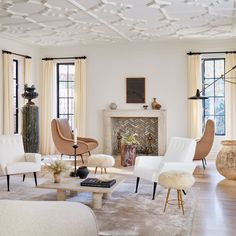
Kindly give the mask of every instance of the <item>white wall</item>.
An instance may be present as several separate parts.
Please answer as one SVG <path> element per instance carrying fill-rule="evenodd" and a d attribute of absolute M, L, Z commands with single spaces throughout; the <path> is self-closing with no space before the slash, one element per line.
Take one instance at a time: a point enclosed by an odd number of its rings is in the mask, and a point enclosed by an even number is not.
<path fill-rule="evenodd" d="M 187 75 L 186 53 L 190 51 L 215 51 L 236 50 L 236 40 L 222 40 L 215 41 L 211 40 L 203 41 L 185 41 L 179 40 L 177 41 L 172 41 L 152 43 L 129 44 L 111 45 L 103 45 L 64 47 L 58 47 L 42 48 L 40 51 L 42 57 L 81 56 L 87 56 L 87 135 L 98 139 L 100 144 L 97 152 L 102 152 L 102 139 L 103 133 L 102 110 L 108 107 L 111 102 L 116 102 L 119 108 L 138 108 L 142 109 L 142 104 L 126 104 L 125 85 L 125 77 L 146 77 L 147 85 L 147 91 L 146 96 L 147 104 L 150 106 L 153 97 L 157 97 L 158 101 L 162 104 L 162 107 L 167 109 L 167 135 L 168 139 L 172 136 L 187 136 L 187 101 L 187 89 L 186 84 L 187 80 L 186 73 Z M 219 148 L 219 140 L 216 144 L 213 150 Z"/>
<path fill-rule="evenodd" d="M 33 83 L 37 86 L 35 87 L 38 88 L 39 76 L 39 69 L 38 65 L 39 60 L 38 57 L 39 53 L 38 52 L 38 48 L 21 43 L 12 40 L 0 38 L 0 51 L 5 50 L 20 54 L 27 55 L 32 57 L 32 72 L 33 76 L 32 79 Z M 2 56 L 0 56 L 0 134 L 2 134 L 3 130 L 3 65 Z M 15 58 L 19 60 L 19 72 L 21 77 L 22 77 L 24 72 L 23 69 L 23 58 L 21 57 L 16 56 Z M 21 87 L 19 93 L 23 93 L 23 87 Z"/>

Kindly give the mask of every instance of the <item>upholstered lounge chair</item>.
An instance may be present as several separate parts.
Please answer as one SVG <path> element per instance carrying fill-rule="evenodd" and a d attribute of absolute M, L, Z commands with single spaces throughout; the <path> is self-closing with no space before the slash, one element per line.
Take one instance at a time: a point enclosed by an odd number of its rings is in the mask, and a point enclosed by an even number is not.
<path fill-rule="evenodd" d="M 203 167 L 205 170 L 206 161 L 206 157 L 209 153 L 212 147 L 214 141 L 215 131 L 215 126 L 214 121 L 209 119 L 210 120 L 207 120 L 205 127 L 204 132 L 200 140 L 197 140 L 196 148 L 193 160 L 202 160 Z"/>
<path fill-rule="evenodd" d="M 67 119 L 63 119 L 59 118 L 61 119 L 53 119 L 51 123 L 52 135 L 54 143 L 57 149 L 61 154 L 61 156 L 66 155 L 70 156 L 74 156 L 73 140 L 73 135 Z M 98 142 L 94 139 L 88 138 L 77 137 L 78 145 L 77 152 L 77 156 L 81 156 L 82 162 L 84 163 L 82 155 L 88 152 L 90 156 L 90 151 L 94 149 L 98 146 Z"/>
<path fill-rule="evenodd" d="M 164 156 L 138 156 L 135 161 L 134 171 L 133 173 L 137 178 L 136 184 L 136 188 L 135 192 L 137 192 L 140 178 L 142 178 L 154 182 L 153 193 L 153 199 L 154 201 L 158 178 L 161 173 L 166 171 L 173 170 L 186 171 L 192 174 L 196 166 L 196 164 L 192 162 L 195 151 L 196 143 L 195 139 L 190 139 L 178 137 L 171 137 L 170 143 L 166 152 Z"/>
<path fill-rule="evenodd" d="M 24 150 L 22 136 L 18 134 L 14 134 L 16 135 L 0 135 L 0 176 L 2 175 L 7 176 L 7 186 L 8 192 L 10 189 L 10 175 L 23 174 L 23 180 L 24 182 L 26 172 L 27 173 L 31 173 L 30 172 L 34 173 L 35 183 L 36 187 L 37 185 L 37 179 L 36 172 L 40 171 L 41 167 L 41 156 L 40 154 L 28 153 L 24 153 Z"/>

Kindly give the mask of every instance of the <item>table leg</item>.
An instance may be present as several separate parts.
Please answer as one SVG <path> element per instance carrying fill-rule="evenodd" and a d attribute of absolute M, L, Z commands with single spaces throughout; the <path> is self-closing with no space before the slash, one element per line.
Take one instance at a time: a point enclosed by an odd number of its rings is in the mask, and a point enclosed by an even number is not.
<path fill-rule="evenodd" d="M 93 208 L 96 209 L 101 209 L 102 207 L 102 199 L 103 193 L 95 193 L 94 191 L 93 196 Z"/>
<path fill-rule="evenodd" d="M 58 189 L 57 192 L 57 200 L 60 201 L 65 201 L 66 199 L 66 190 L 64 190 Z"/>

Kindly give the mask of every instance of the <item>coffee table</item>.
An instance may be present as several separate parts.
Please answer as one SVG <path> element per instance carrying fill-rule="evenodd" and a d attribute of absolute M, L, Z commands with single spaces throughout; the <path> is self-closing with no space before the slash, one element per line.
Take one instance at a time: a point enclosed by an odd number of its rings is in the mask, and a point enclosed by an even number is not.
<path fill-rule="evenodd" d="M 110 177 L 116 179 L 116 183 L 111 187 L 110 188 L 96 187 L 80 186 L 80 183 L 85 179 L 81 179 L 74 177 L 64 177 L 60 183 L 53 183 L 55 182 L 49 180 L 37 186 L 38 188 L 49 189 L 56 189 L 57 191 L 57 200 L 61 201 L 65 201 L 66 199 L 66 191 L 75 192 L 91 192 L 93 196 L 93 203 L 92 205 L 94 209 L 98 209 L 102 208 L 102 198 L 106 198 L 110 197 L 112 193 L 120 183 L 122 183 L 126 178 L 125 176 L 115 175 Z M 92 175 L 91 175 L 87 176 L 91 178 L 96 177 Z"/>

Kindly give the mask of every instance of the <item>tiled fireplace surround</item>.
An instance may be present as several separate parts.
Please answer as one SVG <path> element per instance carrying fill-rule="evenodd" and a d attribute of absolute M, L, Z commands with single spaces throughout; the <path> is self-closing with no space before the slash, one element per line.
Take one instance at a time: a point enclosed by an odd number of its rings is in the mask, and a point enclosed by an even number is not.
<path fill-rule="evenodd" d="M 156 110 L 126 109 L 120 109 L 116 110 L 103 110 L 104 134 L 104 153 L 112 155 L 112 154 L 116 154 L 117 148 L 117 135 L 119 131 L 122 136 L 129 134 L 137 133 L 137 138 L 141 144 L 139 146 L 142 150 L 147 144 L 147 138 L 149 133 L 152 138 L 153 153 L 149 153 L 152 155 L 164 155 L 166 148 L 166 110 Z"/>

